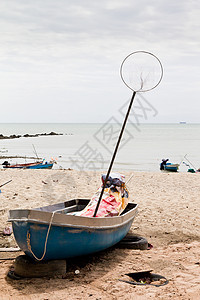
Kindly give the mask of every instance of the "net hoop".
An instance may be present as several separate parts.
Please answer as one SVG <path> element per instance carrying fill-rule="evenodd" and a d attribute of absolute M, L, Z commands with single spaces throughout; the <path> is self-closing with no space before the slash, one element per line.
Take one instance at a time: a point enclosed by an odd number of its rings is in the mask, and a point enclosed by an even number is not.
<path fill-rule="evenodd" d="M 122 80 L 126 86 L 130 89 L 135 92 L 144 92 L 152 90 L 157 87 L 160 83 L 163 77 L 163 67 L 160 60 L 159 60 L 157 56 L 156 56 L 150 52 L 144 51 L 136 51 L 131 53 L 127 56 L 126 56 L 122 63 L 120 67 L 120 75 Z M 130 56 L 131 56 L 138 53 L 142 53 L 150 55 L 156 59 L 160 67 L 160 77 L 158 81 L 153 87 L 149 88 L 143 90 L 143 89 L 136 90 L 134 89 L 128 84 L 127 83 L 123 76 L 123 68 L 124 64 Z"/>

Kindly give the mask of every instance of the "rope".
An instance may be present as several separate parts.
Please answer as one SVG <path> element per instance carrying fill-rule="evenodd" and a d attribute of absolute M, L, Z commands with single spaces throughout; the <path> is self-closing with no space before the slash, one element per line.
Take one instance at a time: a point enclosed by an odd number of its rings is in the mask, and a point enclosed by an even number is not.
<path fill-rule="evenodd" d="M 63 211 L 68 208 L 63 208 L 65 209 L 61 209 L 53 211 L 50 219 L 48 228 L 45 241 L 43 254 L 41 258 L 38 258 L 33 252 L 31 246 L 31 240 L 30 242 L 31 235 L 29 230 L 27 233 L 27 246 L 29 250 L 33 256 L 37 261 L 42 261 L 44 258 L 46 254 L 47 245 L 49 234 L 53 220 L 54 214 L 59 211 Z"/>

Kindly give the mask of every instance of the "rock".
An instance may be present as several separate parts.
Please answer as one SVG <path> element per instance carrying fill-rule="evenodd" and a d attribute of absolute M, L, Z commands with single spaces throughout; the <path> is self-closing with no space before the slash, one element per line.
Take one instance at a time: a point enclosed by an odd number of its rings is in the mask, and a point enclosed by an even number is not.
<path fill-rule="evenodd" d="M 28 133 L 22 136 L 20 135 L 16 135 L 14 134 L 9 136 L 5 136 L 2 134 L 0 134 L 0 139 L 13 139 L 23 137 L 27 138 L 28 137 L 32 137 L 45 136 L 49 136 L 60 135 L 64 135 L 61 133 L 56 133 L 52 131 L 53 132 L 48 133 L 34 134 L 28 134 Z"/>

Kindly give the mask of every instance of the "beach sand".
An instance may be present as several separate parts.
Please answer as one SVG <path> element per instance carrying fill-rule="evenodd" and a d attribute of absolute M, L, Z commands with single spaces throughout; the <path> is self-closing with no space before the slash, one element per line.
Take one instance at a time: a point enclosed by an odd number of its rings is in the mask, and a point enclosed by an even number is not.
<path fill-rule="evenodd" d="M 195 299 L 200 299 L 200 207 L 199 203 L 200 187 L 200 174 L 183 173 L 135 172 L 129 184 L 130 200 L 139 205 L 138 214 L 132 225 L 131 232 L 144 237 L 154 246 L 151 250 L 137 250 L 113 248 L 91 256 L 67 261 L 67 271 L 66 276 L 62 277 L 13 280 L 6 276 L 16 257 L 24 253 L 19 252 L 9 253 L 0 252 L 0 299 L 102 299 L 164 299 L 180 299 L 184 300 Z M 1 188 L 0 199 L 0 247 L 13 247 L 17 246 L 14 240 L 13 234 L 9 236 L 3 236 L 2 231 L 8 225 L 7 221 L 9 209 L 22 208 L 32 208 L 60 202 L 78 197 L 85 198 L 90 198 L 101 184 L 101 173 L 83 172 L 72 170 L 0 170 L 0 185 L 12 178 L 12 182 Z M 118 280 L 120 279 L 129 280 L 125 273 L 142 271 L 151 270 L 155 273 L 166 277 L 169 281 L 167 285 L 159 287 L 151 286 L 141 286 L 131 285 Z M 132 172 L 122 172 L 128 179 Z M 79 270 L 80 274 L 75 274 L 75 270 Z"/>

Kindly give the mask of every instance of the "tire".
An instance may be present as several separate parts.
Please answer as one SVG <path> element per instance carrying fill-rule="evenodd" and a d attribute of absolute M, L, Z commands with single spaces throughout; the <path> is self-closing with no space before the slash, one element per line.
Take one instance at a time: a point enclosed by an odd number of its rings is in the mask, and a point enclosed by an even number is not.
<path fill-rule="evenodd" d="M 149 285 L 158 287 L 161 286 L 168 284 L 169 282 L 165 277 L 160 275 L 151 273 L 152 271 L 153 270 L 149 270 L 151 271 L 137 272 L 132 273 L 124 274 L 132 278 L 135 281 L 119 280 L 130 284 L 137 285 Z M 145 278 L 148 279 L 149 282 L 142 282 L 140 281 L 145 279 Z M 162 282 L 159 282 L 157 283 L 155 282 L 161 280 L 162 278 Z"/>
<path fill-rule="evenodd" d="M 148 241 L 144 238 L 140 236 L 132 235 L 127 235 L 126 237 L 119 242 L 116 246 L 119 248 L 141 250 L 147 250 L 148 248 Z"/>
<path fill-rule="evenodd" d="M 66 261 L 64 260 L 58 260 L 44 261 L 38 262 L 25 255 L 20 255 L 15 259 L 14 266 L 14 274 L 21 277 L 26 278 L 36 278 L 48 276 L 49 277 L 57 275 L 64 275 L 66 272 Z"/>

